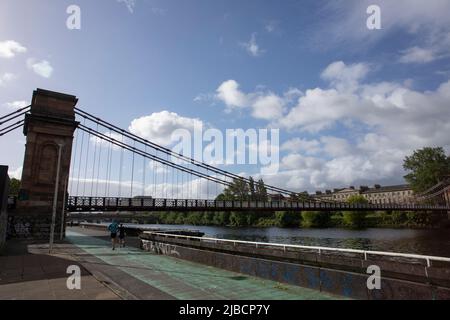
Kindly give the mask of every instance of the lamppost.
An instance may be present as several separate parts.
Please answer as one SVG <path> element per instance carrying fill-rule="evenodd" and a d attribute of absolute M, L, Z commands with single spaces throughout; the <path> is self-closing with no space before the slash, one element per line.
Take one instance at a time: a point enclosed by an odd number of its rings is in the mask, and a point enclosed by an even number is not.
<path fill-rule="evenodd" d="M 64 182 L 64 190 L 63 188 L 64 193 L 63 198 L 63 203 L 61 213 L 61 222 L 60 235 L 60 239 L 62 242 L 64 235 L 64 231 L 63 233 L 65 221 L 66 197 L 67 193 L 67 188 L 69 177 L 67 177 Z"/>
<path fill-rule="evenodd" d="M 53 203 L 52 219 L 50 231 L 49 249 L 49 253 L 51 253 L 53 247 L 54 235 L 56 219 L 57 199 L 58 198 L 59 182 L 60 171 L 61 159 L 63 144 L 58 144 L 59 149 L 58 152 L 58 160 L 57 164 L 56 181 L 54 194 Z"/>

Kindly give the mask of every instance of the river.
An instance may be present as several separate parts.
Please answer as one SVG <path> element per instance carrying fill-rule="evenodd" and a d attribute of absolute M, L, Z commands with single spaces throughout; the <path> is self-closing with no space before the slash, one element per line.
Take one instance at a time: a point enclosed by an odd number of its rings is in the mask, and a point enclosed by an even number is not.
<path fill-rule="evenodd" d="M 361 230 L 353 230 L 333 228 L 325 229 L 276 228 L 278 227 L 264 228 L 241 228 L 206 226 L 180 225 L 142 225 L 146 227 L 177 229 L 189 229 L 198 230 L 205 233 L 205 236 L 224 239 L 228 239 L 263 242 L 293 244 L 321 246 L 370 250 L 407 253 L 450 257 L 450 229 L 401 229 L 373 228 Z"/>

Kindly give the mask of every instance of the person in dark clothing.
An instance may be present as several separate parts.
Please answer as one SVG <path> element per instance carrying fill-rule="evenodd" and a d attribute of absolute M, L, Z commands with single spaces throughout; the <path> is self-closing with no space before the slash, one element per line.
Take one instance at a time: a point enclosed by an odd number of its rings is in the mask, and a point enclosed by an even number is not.
<path fill-rule="evenodd" d="M 119 244 L 121 248 L 125 247 L 125 234 L 126 236 L 125 230 L 125 226 L 124 228 L 123 224 L 120 224 L 119 229 L 119 242 L 120 240 Z"/>
<path fill-rule="evenodd" d="M 113 222 L 108 226 L 108 230 L 109 230 L 111 234 L 112 250 L 115 250 L 117 233 L 119 228 L 119 226 L 117 222 L 113 220 Z"/>

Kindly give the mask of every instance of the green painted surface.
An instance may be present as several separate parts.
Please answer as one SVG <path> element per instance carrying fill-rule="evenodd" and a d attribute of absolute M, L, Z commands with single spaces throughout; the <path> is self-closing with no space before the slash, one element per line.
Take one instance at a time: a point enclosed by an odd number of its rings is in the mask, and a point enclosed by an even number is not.
<path fill-rule="evenodd" d="M 87 253 L 95 256 L 108 264 L 116 267 L 130 275 L 178 299 L 188 300 L 203 299 L 210 299 L 221 300 L 225 299 L 248 300 L 280 300 L 339 299 L 339 297 L 314 290 L 261 279 L 187 261 L 171 257 L 153 254 L 134 248 L 123 248 L 112 251 L 108 241 L 78 233 L 68 230 L 67 239 Z"/>

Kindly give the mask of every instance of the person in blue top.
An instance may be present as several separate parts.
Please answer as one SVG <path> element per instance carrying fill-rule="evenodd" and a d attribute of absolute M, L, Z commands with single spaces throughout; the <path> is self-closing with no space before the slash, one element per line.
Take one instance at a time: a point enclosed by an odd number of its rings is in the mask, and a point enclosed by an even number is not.
<path fill-rule="evenodd" d="M 110 230 L 111 236 L 112 246 L 112 250 L 115 250 L 117 235 L 118 229 L 119 231 L 119 226 L 117 222 L 114 219 L 111 224 L 108 227 L 109 232 Z"/>

